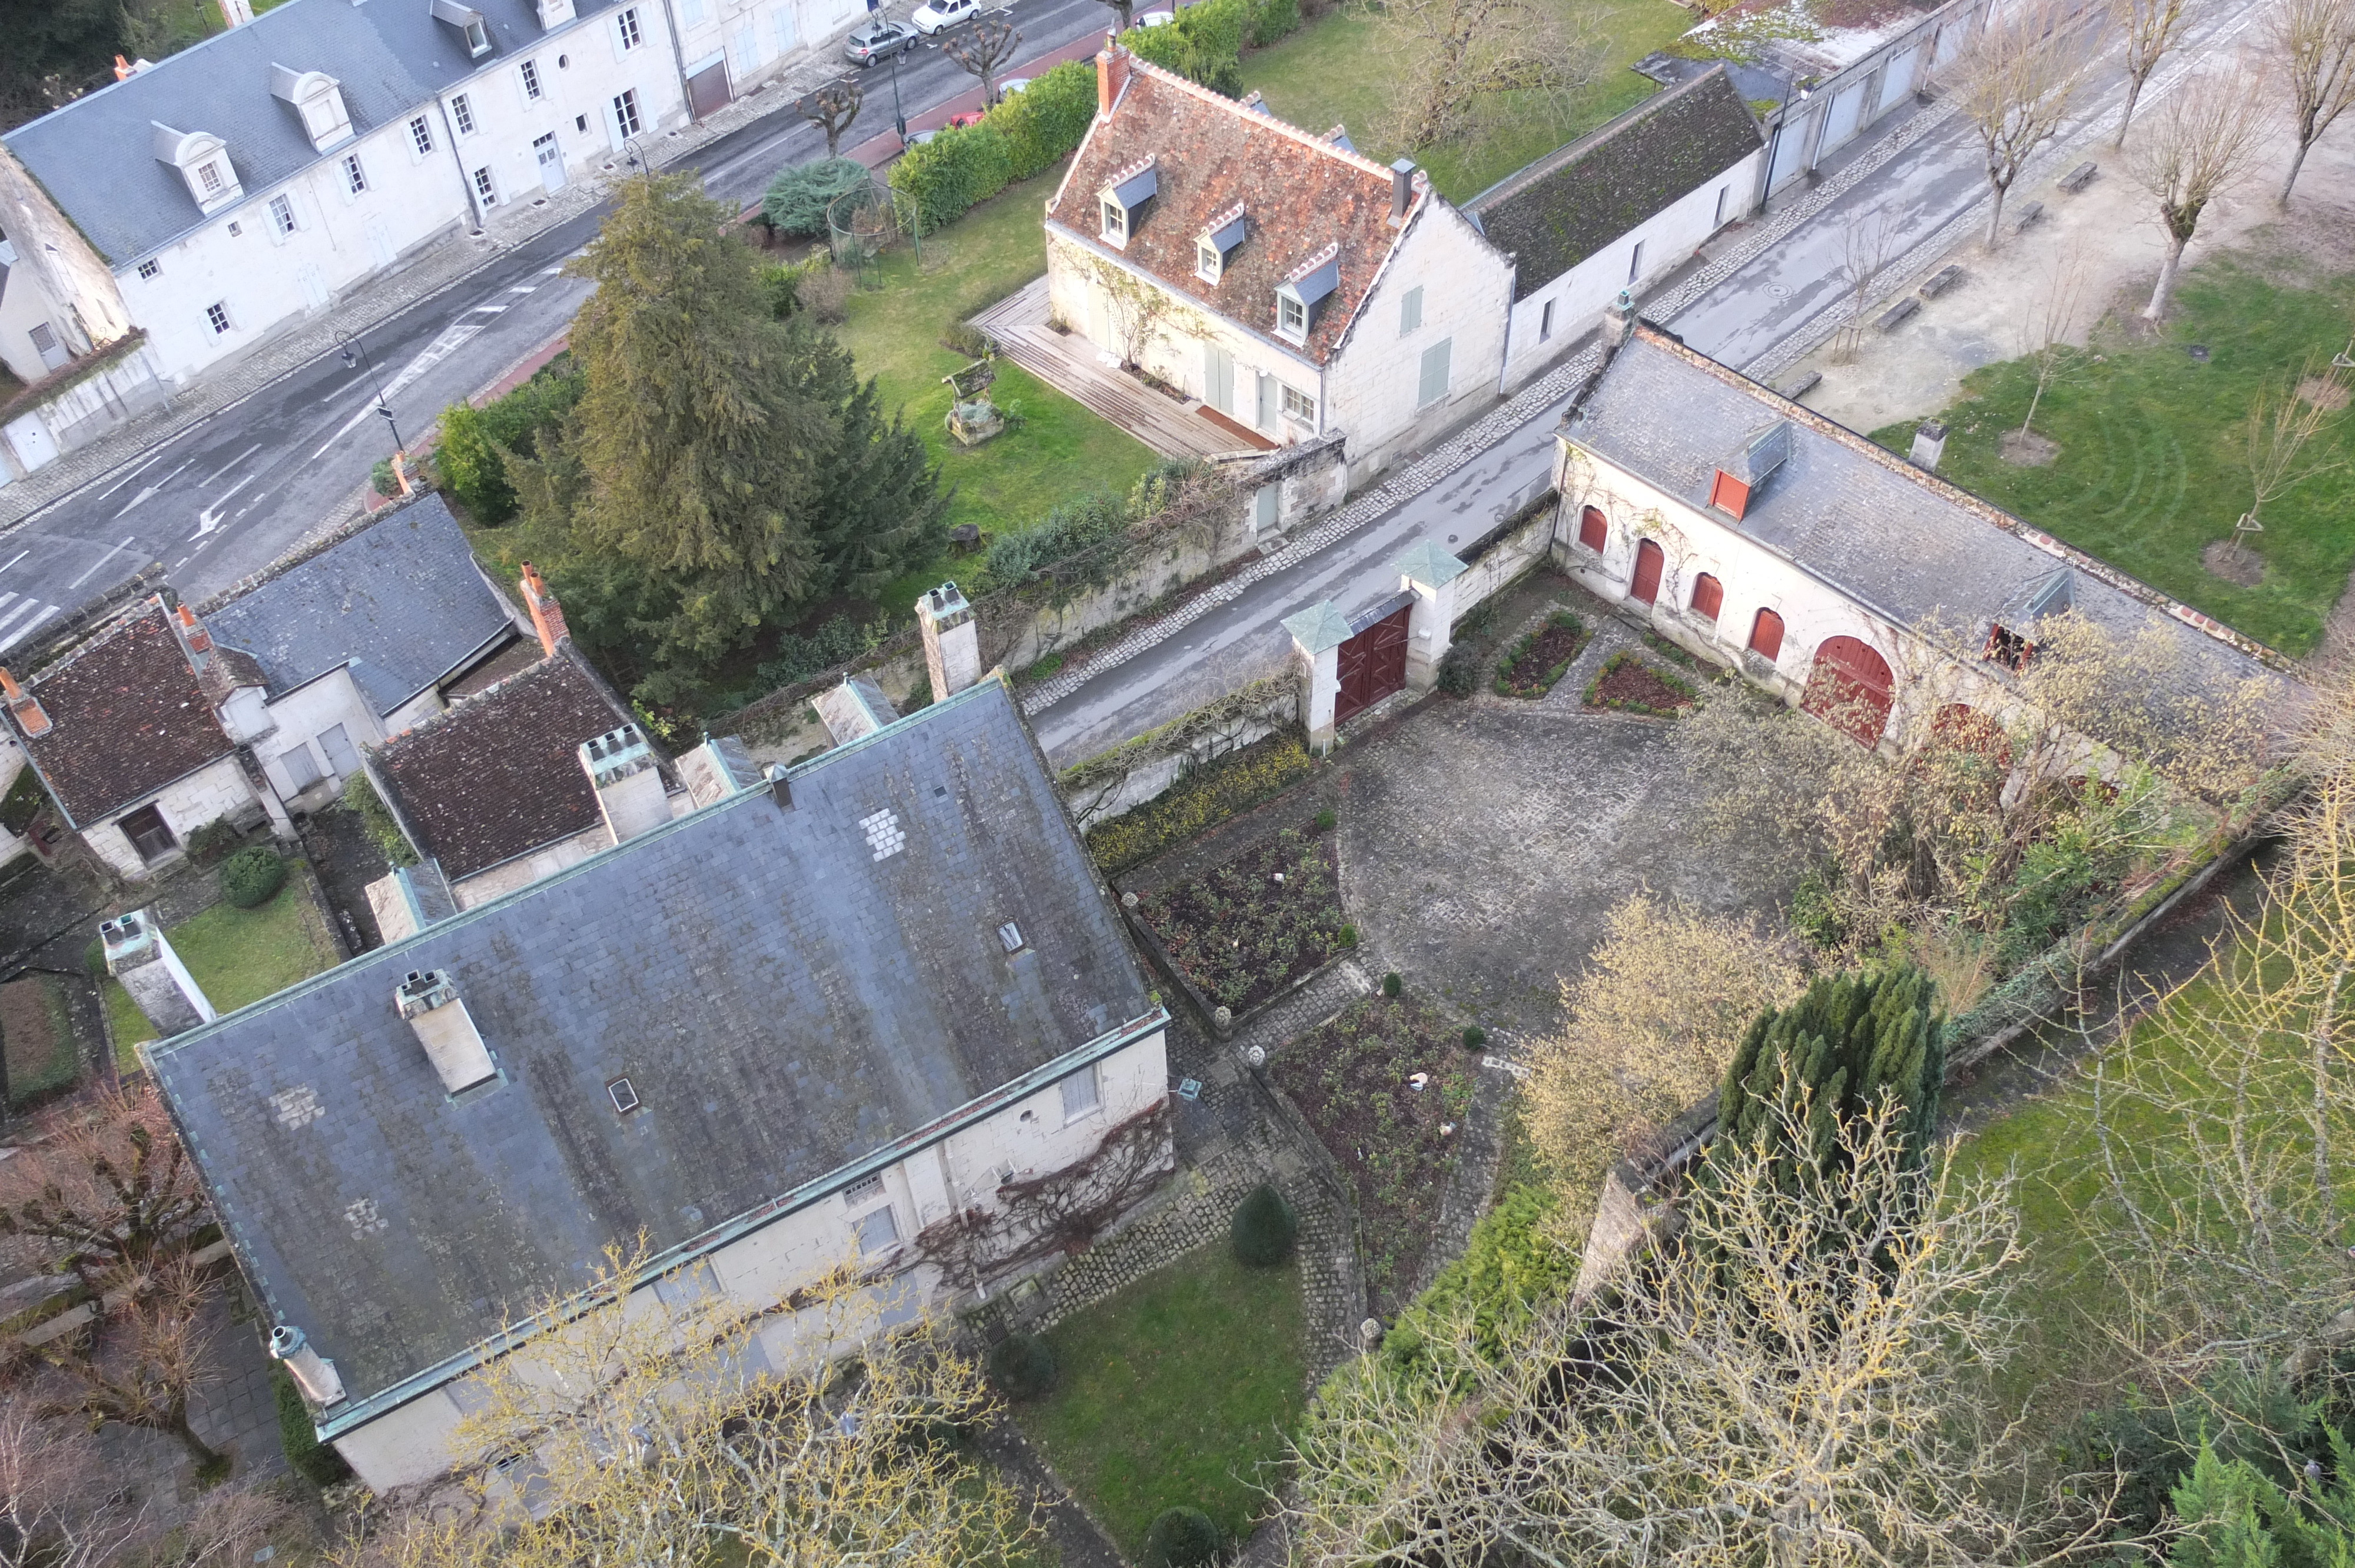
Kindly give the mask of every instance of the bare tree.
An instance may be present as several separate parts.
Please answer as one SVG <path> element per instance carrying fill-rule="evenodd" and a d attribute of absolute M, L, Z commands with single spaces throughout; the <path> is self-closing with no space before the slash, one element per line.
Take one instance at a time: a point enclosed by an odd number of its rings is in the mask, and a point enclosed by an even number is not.
<path fill-rule="evenodd" d="M 2220 80 L 2208 79 L 2190 83 L 2170 96 L 2126 161 L 2135 177 L 2155 199 L 2169 244 L 2151 298 L 2141 314 L 2146 321 L 2159 322 L 2169 305 L 2182 256 L 2208 204 L 2242 172 L 2255 148 L 2262 123 L 2262 101 L 2254 83 L 2235 73 Z"/>
<path fill-rule="evenodd" d="M 112 1423 L 165 1434 L 179 1441 L 204 1478 L 226 1472 L 229 1458 L 208 1446 L 191 1425 L 189 1409 L 193 1394 L 211 1375 L 208 1356 L 211 1335 L 201 1320 L 207 1293 L 201 1276 L 183 1260 L 158 1267 L 142 1287 L 127 1290 L 111 1305 L 105 1305 L 83 1338 L 49 1341 L 48 1359 L 59 1375 L 52 1380 L 48 1408 L 56 1415 L 83 1414 L 94 1424 Z"/>
<path fill-rule="evenodd" d="M 1910 1170 L 1897 1110 L 1886 1107 L 1824 1132 L 1807 1127 L 1804 1107 L 1777 1107 L 1779 1139 L 1710 1150 L 1720 1186 L 1682 1204 L 1683 1236 L 1630 1267 L 1608 1312 L 1588 1317 L 1566 1304 L 1506 1330 L 1502 1355 L 1480 1356 L 1470 1323 L 1434 1345 L 1439 1376 L 1400 1377 L 1373 1360 L 1328 1384 L 1297 1446 L 1296 1560 L 1322 1567 L 1468 1568 L 1497 1560 L 1620 1568 L 1670 1563 L 1694 1568 L 1799 1568 L 1803 1565 L 2057 1563 L 2108 1552 L 2110 1478 L 2025 1478 L 2019 1429 L 1995 1412 L 1985 1379 L 2012 1351 L 2019 1319 L 2009 1300 L 2019 1244 L 2009 1179 L 1974 1183 Z M 1803 1197 L 1777 1185 L 1778 1150 L 1837 1138 L 1843 1158 Z"/>
<path fill-rule="evenodd" d="M 1843 364 L 1853 358 L 1862 339 L 1865 313 L 1882 277 L 1896 255 L 1896 229 L 1885 209 L 1875 209 L 1842 226 L 1841 236 L 1843 264 L 1838 275 L 1849 300 L 1849 318 L 1838 337 L 1833 357 Z"/>
<path fill-rule="evenodd" d="M 2288 94 L 2296 145 L 2278 198 L 2286 207 L 2309 149 L 2355 99 L 2355 0 L 2275 0 L 2267 16 L 2264 38 L 2271 64 Z"/>
<path fill-rule="evenodd" d="M 177 1254 L 210 1213 L 194 1166 L 187 1159 L 167 1114 L 151 1087 L 132 1086 L 108 1088 L 61 1107 L 45 1117 L 35 1138 L 0 1166 L 0 1234 L 41 1238 L 55 1246 L 57 1266 L 74 1270 L 93 1290 L 108 1290 Z"/>
<path fill-rule="evenodd" d="M 2128 90 L 2114 146 L 2123 149 L 2135 109 L 2147 81 L 2165 55 L 2179 45 L 2187 30 L 2201 15 L 2206 0 L 2108 0 L 2109 23 L 2124 37 L 2124 62 L 2128 79 Z"/>
<path fill-rule="evenodd" d="M 856 121 L 863 104 L 863 87 L 855 79 L 844 78 L 824 84 L 802 100 L 797 106 L 805 119 L 822 129 L 826 137 L 828 159 L 839 156 L 839 141 Z"/>
<path fill-rule="evenodd" d="M 1952 102 L 1980 140 L 1991 200 L 1987 241 L 1990 249 L 1998 246 L 2003 202 L 2036 149 L 2056 133 L 2085 82 L 2094 53 L 2076 34 L 2074 19 L 2059 0 L 2026 0 L 1991 14 L 1951 72 Z"/>
<path fill-rule="evenodd" d="M 2253 487 L 2253 502 L 2234 534 L 2236 548 L 2244 535 L 2261 532 L 2264 507 L 2300 482 L 2349 466 L 2346 458 L 2318 458 L 2308 451 L 2315 439 L 2337 426 L 2350 401 L 2350 368 L 2314 352 L 2285 384 L 2262 389 L 2253 400 L 2241 432 L 2243 457 Z"/>
<path fill-rule="evenodd" d="M 1391 78 L 1404 87 L 1396 111 L 1393 139 L 1409 151 L 1418 151 L 1461 135 L 1500 93 L 1531 91 L 1541 93 L 1557 115 L 1566 112 L 1568 94 L 1594 79 L 1604 58 L 1601 46 L 1572 13 L 1532 0 L 1392 0 L 1378 13 L 1389 44 Z"/>
<path fill-rule="evenodd" d="M 31 1400 L 14 1393 L 0 1402 L 0 1568 L 111 1568 L 142 1535 L 145 1522 L 142 1510 L 123 1492 L 90 1429 L 41 1414 Z"/>
<path fill-rule="evenodd" d="M 2079 323 L 2089 271 L 2082 241 L 2072 239 L 2058 257 L 2049 284 L 2032 300 L 2022 331 L 2021 354 L 2032 363 L 2035 375 L 2031 398 L 2019 433 L 2023 438 L 2031 433 L 2032 421 L 2043 396 L 2078 352 L 2071 340 Z"/>
<path fill-rule="evenodd" d="M 1002 16 L 985 15 L 943 44 L 943 52 L 964 70 L 980 79 L 983 87 L 985 110 L 999 102 L 996 74 L 1010 60 L 1022 37 Z"/>

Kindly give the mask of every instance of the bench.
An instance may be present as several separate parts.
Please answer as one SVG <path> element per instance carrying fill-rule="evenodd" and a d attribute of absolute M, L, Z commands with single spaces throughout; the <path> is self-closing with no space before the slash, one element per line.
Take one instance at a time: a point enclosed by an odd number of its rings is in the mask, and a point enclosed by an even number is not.
<path fill-rule="evenodd" d="M 1918 291 L 1924 300 L 1936 298 L 1961 281 L 1964 276 L 1963 269 L 1957 264 L 1949 264 L 1934 274 L 1922 284 Z"/>
<path fill-rule="evenodd" d="M 1878 329 L 1883 332 L 1892 331 L 1918 311 L 1921 303 L 1919 298 L 1910 297 L 1899 302 L 1881 316 L 1875 323 Z"/>
<path fill-rule="evenodd" d="M 2040 201 L 2031 201 L 2018 209 L 2015 233 L 2021 232 L 2041 219 L 2044 214 L 2044 205 Z"/>
<path fill-rule="evenodd" d="M 2097 173 L 2097 164 L 2088 161 L 2079 165 L 2057 182 L 2060 188 L 2072 193 L 2080 192 L 2094 180 Z"/>
<path fill-rule="evenodd" d="M 1789 400 L 1797 401 L 1820 383 L 1822 378 L 1820 371 L 1811 371 L 1780 389 L 1781 395 Z"/>

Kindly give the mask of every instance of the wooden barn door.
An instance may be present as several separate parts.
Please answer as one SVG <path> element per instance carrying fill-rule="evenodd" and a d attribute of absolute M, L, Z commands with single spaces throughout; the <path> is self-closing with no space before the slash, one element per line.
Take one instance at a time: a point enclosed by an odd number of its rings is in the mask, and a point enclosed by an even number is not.
<path fill-rule="evenodd" d="M 1411 608 L 1405 607 L 1371 625 L 1342 643 L 1338 651 L 1338 694 L 1334 709 L 1337 725 L 1405 686 Z"/>
<path fill-rule="evenodd" d="M 1853 637 L 1837 636 L 1826 640 L 1817 650 L 1803 702 L 1805 708 L 1870 749 L 1877 746 L 1885 729 L 1893 699 L 1893 676 L 1884 659 L 1869 645 Z"/>

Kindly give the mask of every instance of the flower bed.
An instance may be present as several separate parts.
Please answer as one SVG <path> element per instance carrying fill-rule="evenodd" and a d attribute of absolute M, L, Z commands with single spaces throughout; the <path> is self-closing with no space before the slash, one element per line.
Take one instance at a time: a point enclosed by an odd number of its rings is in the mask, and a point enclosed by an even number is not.
<path fill-rule="evenodd" d="M 1200 767 L 1158 798 L 1086 832 L 1086 843 L 1096 863 L 1107 872 L 1119 872 L 1146 860 L 1270 799 L 1309 775 L 1316 765 L 1296 730 L 1271 735 L 1212 764 Z"/>
<path fill-rule="evenodd" d="M 1495 690 L 1501 695 L 1532 699 L 1543 697 L 1574 660 L 1590 635 L 1578 618 L 1566 610 L 1555 610 L 1541 626 L 1516 641 L 1504 656 L 1495 681 Z"/>
<path fill-rule="evenodd" d="M 1135 914 L 1149 927 L 1167 956 L 1203 997 L 1239 1014 L 1309 975 L 1345 947 L 1333 839 L 1287 829 L 1198 878 L 1140 899 Z"/>
<path fill-rule="evenodd" d="M 1583 700 L 1589 709 L 1609 709 L 1658 716 L 1675 716 L 1695 701 L 1695 690 L 1681 678 L 1652 668 L 1632 653 L 1625 651 L 1614 654 L 1589 685 Z"/>
<path fill-rule="evenodd" d="M 1447 1184 L 1460 1158 L 1461 1124 L 1473 1098 L 1472 1058 L 1461 1049 L 1461 1030 L 1418 997 L 1366 997 L 1330 1022 L 1283 1046 L 1270 1062 L 1273 1079 L 1292 1099 L 1354 1188 L 1374 1291 L 1384 1307 L 1394 1307 L 1412 1285 L 1433 1234 Z"/>

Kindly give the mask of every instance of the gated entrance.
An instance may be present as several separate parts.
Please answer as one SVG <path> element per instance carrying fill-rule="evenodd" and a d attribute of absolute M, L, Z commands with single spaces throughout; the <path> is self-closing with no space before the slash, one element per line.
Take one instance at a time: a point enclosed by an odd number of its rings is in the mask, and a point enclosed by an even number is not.
<path fill-rule="evenodd" d="M 1334 721 L 1337 726 L 1386 696 L 1405 688 L 1411 605 L 1402 607 L 1361 630 L 1339 645 L 1337 660 L 1338 692 L 1335 705 Z"/>

